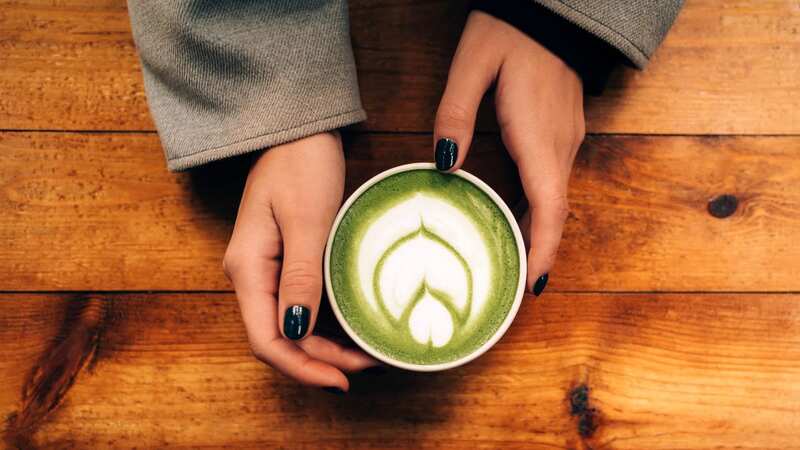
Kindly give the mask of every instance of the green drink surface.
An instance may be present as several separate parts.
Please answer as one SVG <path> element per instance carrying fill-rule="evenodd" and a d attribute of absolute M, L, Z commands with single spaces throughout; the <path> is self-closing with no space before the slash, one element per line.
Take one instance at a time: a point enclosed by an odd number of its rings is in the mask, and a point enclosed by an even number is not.
<path fill-rule="evenodd" d="M 495 334 L 507 317 L 515 301 L 520 274 L 520 258 L 514 232 L 500 207 L 482 190 L 464 178 L 427 169 L 419 169 L 397 173 L 381 180 L 363 192 L 344 213 L 333 238 L 329 264 L 331 286 L 337 307 L 351 329 L 371 348 L 393 359 L 411 364 L 430 365 L 454 361 L 474 353 Z M 451 262 L 451 271 L 459 272 L 457 282 L 467 287 L 459 290 L 440 281 L 434 286 L 426 273 L 419 285 L 407 286 L 405 290 L 414 294 L 399 306 L 387 302 L 382 294 L 396 292 L 378 281 L 402 279 L 406 274 L 387 273 L 403 265 L 391 264 L 392 257 L 399 260 L 400 247 L 415 239 L 420 243 L 416 248 L 432 248 L 437 254 L 417 256 L 420 268 L 428 261 L 437 261 L 436 255 Z M 419 227 L 401 233 L 389 244 L 375 250 L 381 255 L 374 266 L 358 268 L 360 253 L 363 245 L 373 245 L 364 240 L 371 226 L 392 210 L 401 211 L 399 207 L 416 198 L 427 199 L 420 205 L 443 205 L 435 211 L 430 211 L 430 215 L 451 211 L 459 217 L 452 221 L 440 221 L 434 226 L 424 223 L 429 212 L 421 211 Z M 421 320 L 431 329 L 440 326 L 432 322 L 433 313 L 447 323 L 446 331 L 435 331 L 422 343 L 413 330 L 419 330 Z M 484 255 L 488 265 L 470 267 L 473 253 Z M 469 235 L 482 242 L 463 242 L 463 227 L 477 232 Z M 461 243 L 450 245 L 450 236 L 461 235 Z M 449 337 L 438 342 L 433 338 L 447 332 Z M 427 302 L 428 308 L 416 308 L 421 302 Z M 460 292 L 460 304 L 452 292 Z M 365 284 L 363 273 L 372 278 Z M 409 270 L 421 270 L 416 263 Z M 435 272 L 437 267 L 426 269 Z"/>

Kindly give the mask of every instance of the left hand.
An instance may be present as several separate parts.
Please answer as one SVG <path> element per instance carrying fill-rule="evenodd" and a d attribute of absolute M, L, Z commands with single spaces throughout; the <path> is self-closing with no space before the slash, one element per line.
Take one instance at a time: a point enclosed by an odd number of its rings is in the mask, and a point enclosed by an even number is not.
<path fill-rule="evenodd" d="M 347 392 L 350 385 L 345 373 L 356 372 L 377 364 L 375 360 L 361 351 L 345 347 L 313 333 L 323 287 L 323 255 L 329 231 L 341 202 L 344 188 L 345 166 L 341 140 L 338 132 L 324 132 L 270 148 L 257 155 L 248 175 L 231 238 L 223 262 L 224 271 L 234 286 L 252 351 L 258 359 L 303 384 Z"/>
<path fill-rule="evenodd" d="M 527 288 L 538 296 L 546 285 L 548 272 L 553 267 L 568 211 L 567 186 L 572 165 L 585 133 L 582 82 L 576 73 L 559 58 L 527 35 L 503 21 L 480 11 L 473 11 L 468 19 L 450 68 L 447 84 L 437 112 L 434 133 L 435 157 L 440 170 L 454 171 L 461 167 L 467 155 L 473 135 L 478 107 L 486 91 L 495 83 L 495 106 L 502 139 L 517 167 L 524 191 L 530 207 L 521 220 L 523 234 L 529 243 Z"/>

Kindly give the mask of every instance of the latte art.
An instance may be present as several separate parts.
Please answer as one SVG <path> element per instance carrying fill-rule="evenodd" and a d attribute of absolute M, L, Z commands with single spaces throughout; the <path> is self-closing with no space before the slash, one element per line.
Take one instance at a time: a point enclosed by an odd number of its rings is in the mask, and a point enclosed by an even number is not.
<path fill-rule="evenodd" d="M 326 251 L 326 282 L 333 309 L 345 329 L 356 342 L 375 356 L 393 364 L 407 364 L 418 370 L 433 370 L 437 367 L 470 359 L 498 339 L 516 312 L 524 285 L 524 248 L 519 233 L 509 220 L 514 218 L 483 190 L 461 176 L 440 173 L 434 170 L 398 168 L 398 172 L 360 189 L 346 203 L 335 224 Z"/>
<path fill-rule="evenodd" d="M 390 209 L 368 227 L 359 247 L 357 267 L 361 289 L 368 303 L 378 312 L 382 312 L 395 329 L 406 329 L 417 343 L 442 347 L 450 341 L 455 330 L 461 328 L 481 311 L 487 299 L 492 273 L 486 244 L 470 218 L 445 201 L 422 194 L 418 194 Z"/>

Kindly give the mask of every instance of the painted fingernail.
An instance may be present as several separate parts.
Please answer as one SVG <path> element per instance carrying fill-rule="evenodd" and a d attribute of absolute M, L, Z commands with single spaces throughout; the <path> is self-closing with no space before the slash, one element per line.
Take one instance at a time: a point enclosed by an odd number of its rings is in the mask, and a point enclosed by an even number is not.
<path fill-rule="evenodd" d="M 385 367 L 381 366 L 374 366 L 365 369 L 361 371 L 361 373 L 376 376 L 385 374 L 387 371 Z"/>
<path fill-rule="evenodd" d="M 329 393 L 337 395 L 343 395 L 347 393 L 341 389 L 337 387 L 323 387 L 322 390 Z"/>
<path fill-rule="evenodd" d="M 456 142 L 448 138 L 442 138 L 436 143 L 435 154 L 435 158 L 436 168 L 441 171 L 446 171 L 453 167 L 457 159 L 458 149 Z"/>
<path fill-rule="evenodd" d="M 545 273 L 537 279 L 533 287 L 532 291 L 534 295 L 538 297 L 544 290 L 547 284 L 549 276 Z"/>
<path fill-rule="evenodd" d="M 284 332 L 287 338 L 294 340 L 301 339 L 306 333 L 309 327 L 310 313 L 309 309 L 300 305 L 295 305 L 288 308 L 285 313 L 284 320 Z"/>

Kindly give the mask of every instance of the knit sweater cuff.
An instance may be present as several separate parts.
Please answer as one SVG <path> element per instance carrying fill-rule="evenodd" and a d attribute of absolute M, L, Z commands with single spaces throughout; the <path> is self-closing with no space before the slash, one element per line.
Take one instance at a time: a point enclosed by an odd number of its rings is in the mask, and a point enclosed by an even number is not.
<path fill-rule="evenodd" d="M 529 0 L 507 0 L 503 1 L 479 0 L 473 3 L 473 8 L 486 12 L 508 23 L 528 35 L 560 58 L 578 74 L 583 82 L 585 92 L 590 95 L 597 95 L 601 94 L 613 69 L 625 59 L 616 49 L 592 34 L 575 25 L 546 8 Z"/>
<path fill-rule="evenodd" d="M 201 2 L 181 0 L 158 2 L 130 0 L 129 7 L 133 31 L 142 64 L 148 103 L 158 131 L 170 170 L 183 170 L 212 161 L 280 144 L 361 121 L 366 118 L 360 99 L 350 39 L 346 0 L 330 0 L 313 7 L 301 2 Z"/>

